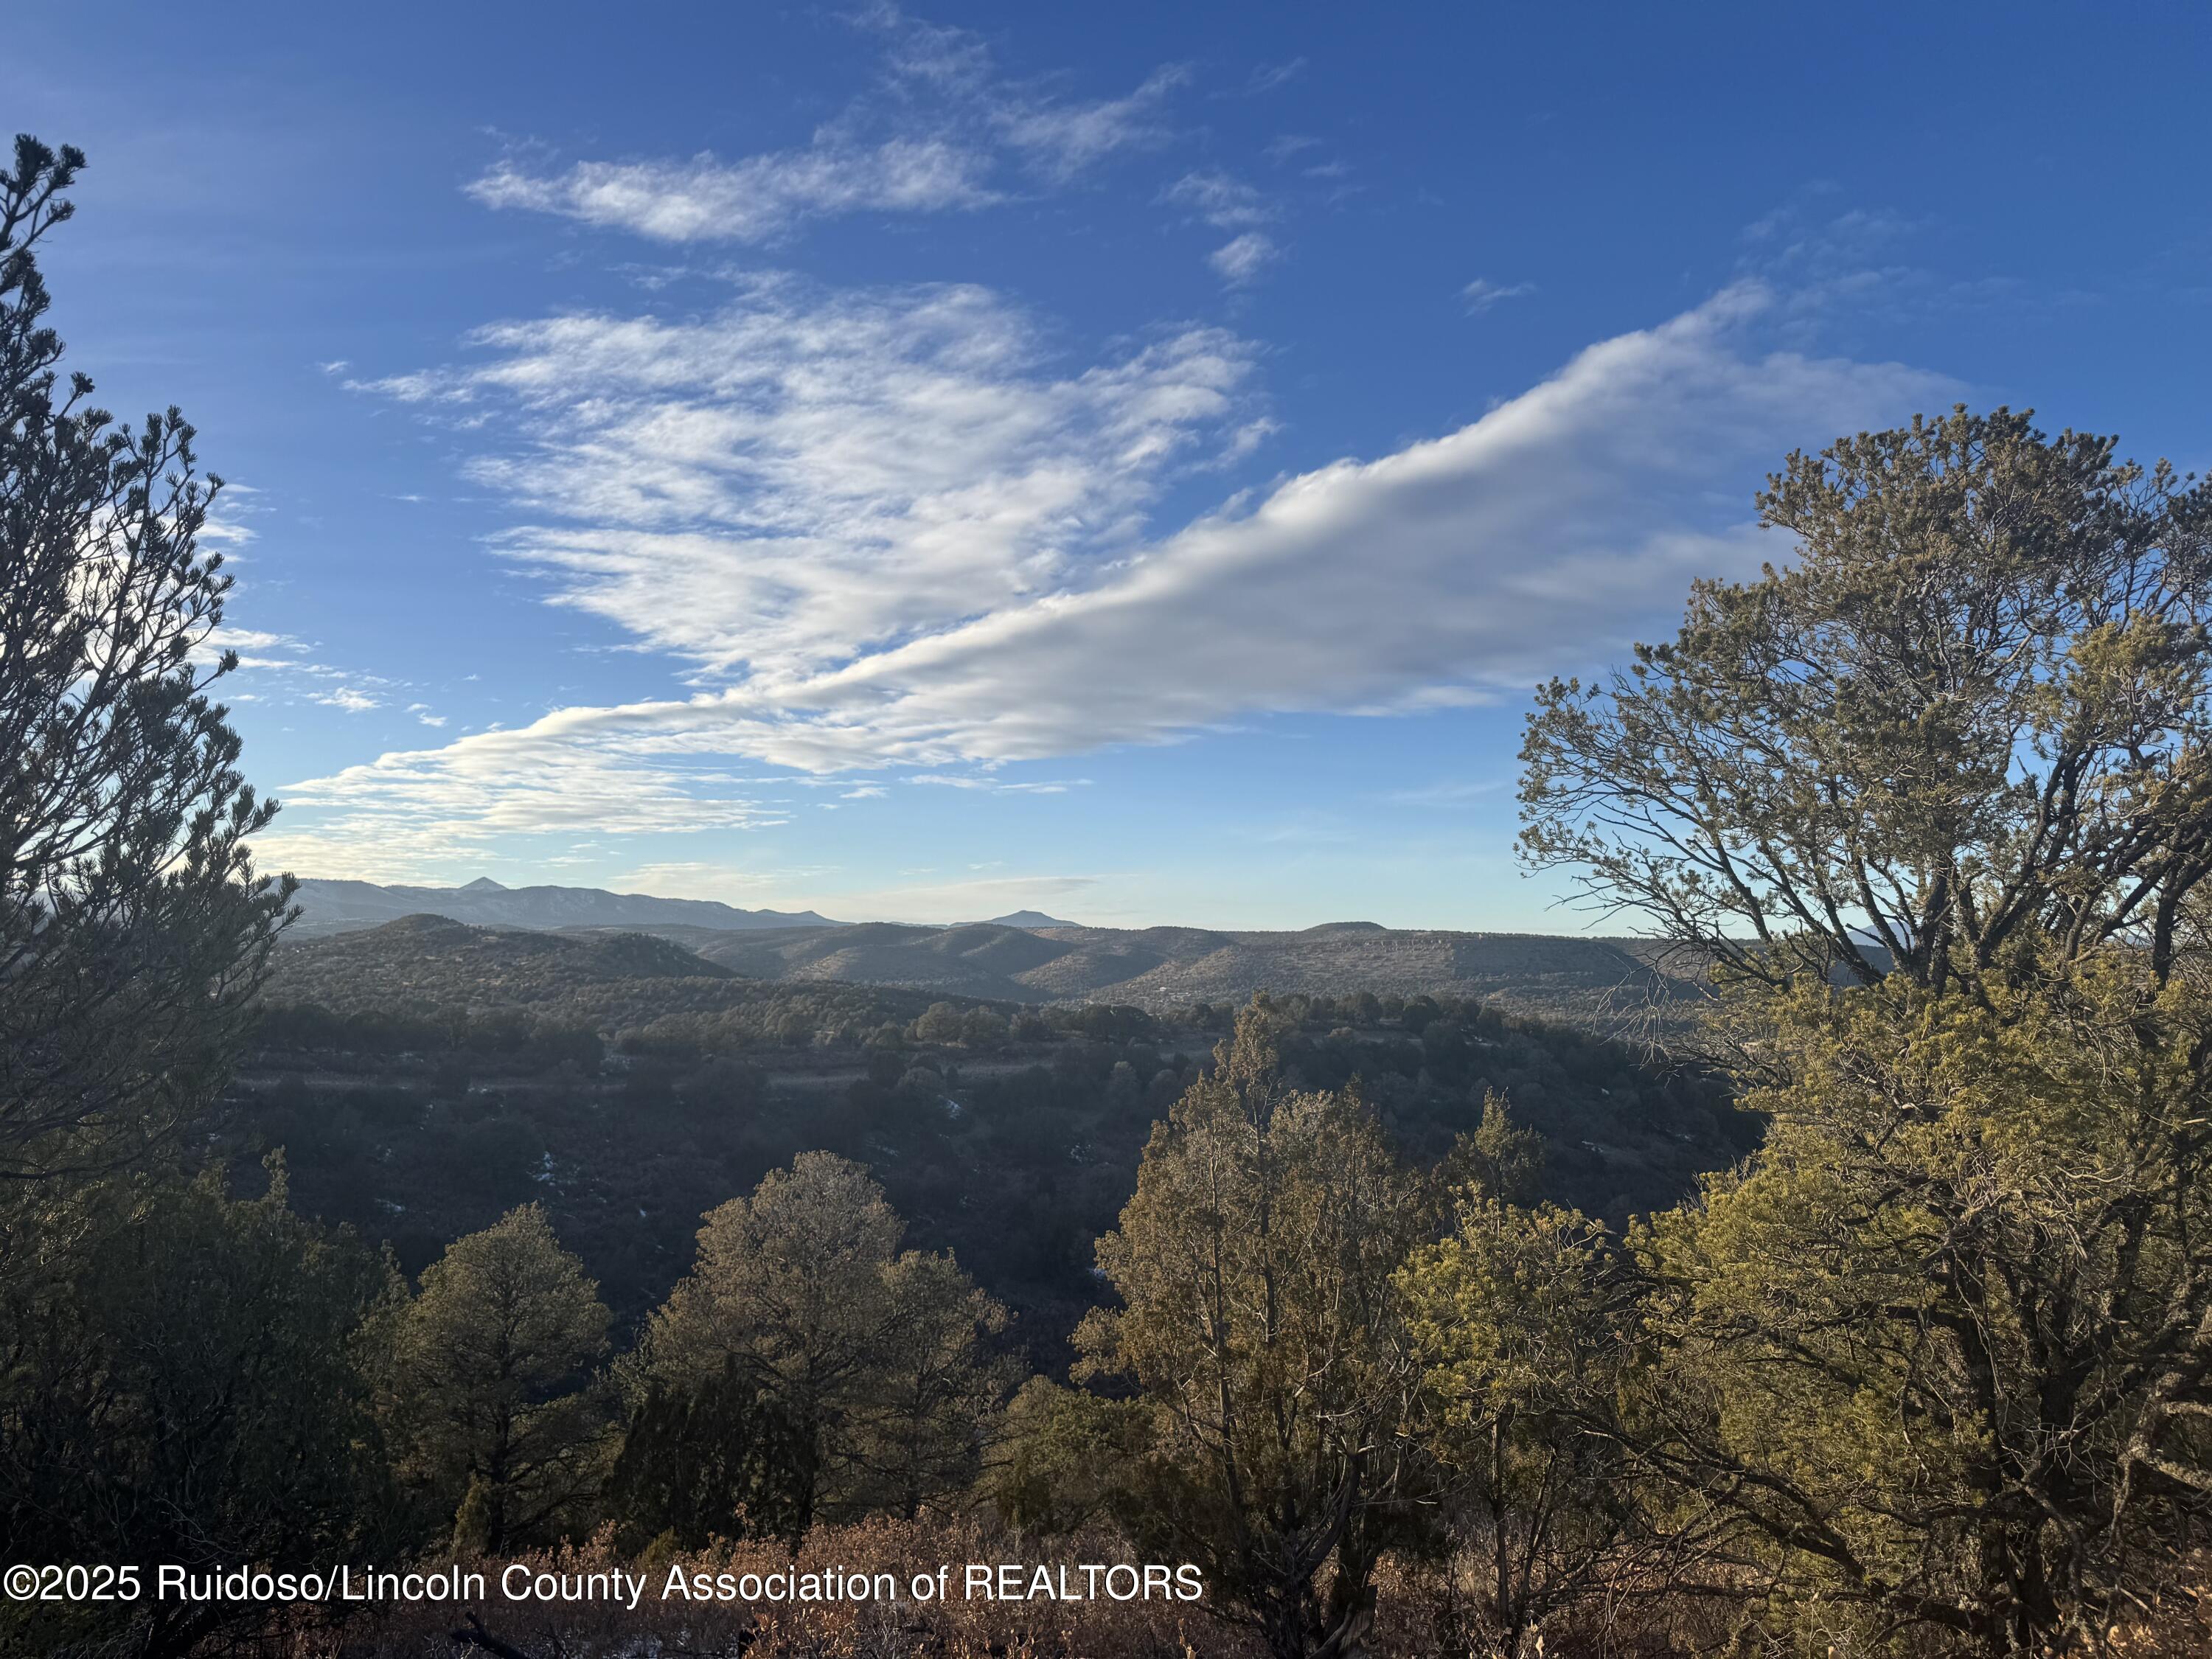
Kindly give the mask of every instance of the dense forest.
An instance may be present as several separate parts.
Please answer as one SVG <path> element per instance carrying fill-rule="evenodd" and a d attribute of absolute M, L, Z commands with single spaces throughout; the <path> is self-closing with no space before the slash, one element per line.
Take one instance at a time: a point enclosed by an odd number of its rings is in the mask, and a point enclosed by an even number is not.
<path fill-rule="evenodd" d="M 199 541 L 215 493 L 179 413 L 119 425 L 62 372 L 38 258 L 84 158 L 22 138 L 0 193 L 0 1649 L 76 1658 L 664 1656 L 1740 1656 L 1917 1659 L 2204 1651 L 2212 1486 L 2212 487 L 2118 459 L 2114 441 L 1965 409 L 1785 457 L 1756 506 L 1796 550 L 1752 581 L 1698 583 L 1678 634 L 1600 679 L 1540 687 L 1522 745 L 1522 854 L 1699 969 L 1697 1016 L 1644 1047 L 1462 1000 L 1343 988 L 1173 1010 L 949 999 L 858 983 L 747 979 L 666 938 L 487 931 L 428 917 L 295 945 L 292 882 L 256 868 L 253 840 L 271 821 L 216 692 L 228 574 Z"/>

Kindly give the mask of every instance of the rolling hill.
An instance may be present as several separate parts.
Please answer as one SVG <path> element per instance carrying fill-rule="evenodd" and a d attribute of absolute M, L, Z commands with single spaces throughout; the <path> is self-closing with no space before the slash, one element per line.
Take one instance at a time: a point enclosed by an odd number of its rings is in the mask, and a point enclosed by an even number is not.
<path fill-rule="evenodd" d="M 678 899 L 550 885 L 510 888 L 483 878 L 459 888 L 383 886 L 364 881 L 303 878 L 297 896 L 303 915 L 293 932 L 301 938 L 318 937 L 375 927 L 410 915 L 430 915 L 481 927 L 548 931 L 572 927 L 639 928 L 678 926 L 726 931 L 839 925 L 813 912 L 748 911 L 711 901 Z"/>
<path fill-rule="evenodd" d="M 882 923 L 821 928 L 732 931 L 687 928 L 651 930 L 736 973 L 760 980 L 861 983 L 1032 1005 L 1060 1002 L 1115 1003 L 1157 1011 L 1201 1003 L 1241 1002 L 1257 991 L 1480 997 L 1513 1011 L 1607 1029 L 1658 1009 L 1662 1014 L 1699 994 L 1692 979 L 1665 971 L 1650 949 L 1635 941 L 1514 934 L 1391 930 L 1368 924 L 1332 924 L 1300 932 L 1228 932 L 1173 927 L 1134 930 L 973 925 L 932 929 Z"/>
<path fill-rule="evenodd" d="M 278 979 L 306 997 L 301 981 L 371 982 L 396 992 L 421 953 L 427 982 L 482 970 L 481 1002 L 510 1001 L 516 975 L 550 975 L 563 983 L 605 982 L 611 976 L 592 952 L 563 957 L 560 941 L 635 954 L 653 941 L 665 956 L 639 965 L 645 975 L 871 987 L 1018 1004 L 1109 1003 L 1153 1010 L 1244 1000 L 1255 992 L 1480 997 L 1510 1011 L 1612 1030 L 1637 1018 L 1678 1017 L 1700 988 L 1690 975 L 1667 972 L 1652 949 L 1634 940 L 1388 928 L 1370 921 L 1338 921 L 1297 931 L 1228 931 L 1176 927 L 1124 929 L 1079 926 L 1034 911 L 951 927 L 831 921 L 811 912 L 747 911 L 719 903 L 545 885 L 509 889 L 483 879 L 459 888 L 385 887 L 362 882 L 311 880 L 301 883 L 302 921 L 293 930 Z M 481 928 L 539 938 L 541 946 L 494 947 L 466 936 Z M 344 942 L 374 932 L 376 942 L 349 951 Z"/>

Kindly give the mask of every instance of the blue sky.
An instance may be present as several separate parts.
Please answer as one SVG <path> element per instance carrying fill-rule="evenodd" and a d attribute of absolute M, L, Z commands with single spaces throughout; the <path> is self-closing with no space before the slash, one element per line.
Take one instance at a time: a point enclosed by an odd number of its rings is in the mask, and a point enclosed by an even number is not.
<path fill-rule="evenodd" d="M 1085 921 L 1300 927 L 1329 920 L 1558 932 L 1584 924 L 1512 863 L 1514 755 L 1530 685 L 1668 631 L 1690 581 L 1789 554 L 1750 526 L 1752 490 L 1787 449 L 1957 401 L 2021 405 L 2200 471 L 2212 458 L 2211 13 L 2188 7 L 1360 7 L 1279 4 L 1117 7 L 220 7 L 181 29 L 172 8 L 46 9 L 13 22 L 0 92 L 16 126 L 89 152 L 78 215 L 46 257 L 71 357 L 120 411 L 177 402 L 199 423 L 238 579 L 228 623 L 247 666 L 228 684 L 252 776 L 288 802 L 264 861 L 316 876 L 586 884 L 904 921 L 965 920 L 1030 905 Z"/>

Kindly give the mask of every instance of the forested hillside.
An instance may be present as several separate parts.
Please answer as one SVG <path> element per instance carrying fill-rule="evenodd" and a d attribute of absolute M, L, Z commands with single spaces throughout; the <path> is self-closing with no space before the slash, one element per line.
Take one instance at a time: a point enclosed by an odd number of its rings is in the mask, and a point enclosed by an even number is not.
<path fill-rule="evenodd" d="M 1232 1008 L 1202 1003 L 1163 1012 L 1091 1002 L 1033 1006 L 832 981 L 758 981 L 647 934 L 496 932 L 422 915 L 284 950 L 237 1087 L 227 1146 L 242 1171 L 281 1146 L 299 1206 L 393 1245 L 410 1272 L 518 1202 L 542 1200 L 623 1319 L 649 1308 L 681 1270 L 702 1212 L 811 1147 L 866 1163 L 927 1249 L 945 1249 L 1022 1316 L 1016 1339 L 1043 1357 L 1057 1352 L 1093 1295 L 1090 1246 L 1128 1198 L 1146 1134 L 1210 1060 Z M 1290 1073 L 1316 1089 L 1359 1085 L 1409 1157 L 1432 1162 L 1478 1123 L 1492 1091 L 1547 1140 L 1547 1190 L 1615 1218 L 1667 1203 L 1746 1150 L 1756 1134 L 1717 1085 L 1623 1044 L 1457 997 L 1401 999 L 1352 988 L 1343 994 L 1276 998 Z"/>
<path fill-rule="evenodd" d="M 1535 935 L 1392 930 L 1365 923 L 1335 923 L 1299 932 L 1224 932 L 1168 926 L 1139 930 L 994 923 L 933 928 L 882 923 L 815 927 L 714 927 L 648 921 L 620 927 L 562 927 L 561 933 L 579 938 L 641 931 L 681 945 L 704 961 L 753 980 L 896 988 L 1031 1005 L 1080 1001 L 1126 1005 L 1160 1012 L 1199 1002 L 1238 1003 L 1261 991 L 1334 995 L 1352 988 L 1383 994 L 1477 998 L 1509 1010 L 1613 1032 L 1683 1026 L 1705 992 L 1698 957 L 1659 952 L 1635 941 Z M 313 998 L 327 981 L 343 985 L 331 994 L 356 996 L 356 986 L 429 972 L 410 937 L 381 925 L 289 940 L 279 957 L 280 982 Z"/>

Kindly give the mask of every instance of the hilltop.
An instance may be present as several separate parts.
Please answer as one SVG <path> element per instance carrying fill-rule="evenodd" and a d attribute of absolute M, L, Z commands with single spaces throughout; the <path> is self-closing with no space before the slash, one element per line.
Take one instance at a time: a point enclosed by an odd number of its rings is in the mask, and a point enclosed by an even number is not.
<path fill-rule="evenodd" d="M 301 880 L 297 897 L 303 914 L 294 931 L 297 937 L 317 937 L 373 927 L 412 915 L 430 915 L 482 927 L 541 930 L 586 927 L 631 928 L 685 925 L 715 930 L 838 926 L 813 911 L 745 910 L 713 901 L 678 899 L 552 885 L 508 888 L 483 877 L 459 887 L 386 886 L 364 881 L 311 878 Z"/>
<path fill-rule="evenodd" d="M 312 1006 L 343 1017 L 453 1026 L 513 1018 L 605 1031 L 643 1028 L 658 1020 L 708 1019 L 757 1039 L 774 1033 L 788 1016 L 799 1016 L 808 1026 L 912 1021 L 934 1000 L 922 992 L 859 984 L 765 982 L 703 957 L 678 940 L 630 930 L 593 930 L 568 933 L 476 927 L 422 914 L 334 935 L 290 939 L 277 951 L 263 1001 L 272 1007 Z"/>
<path fill-rule="evenodd" d="M 477 1008 L 523 1006 L 554 1001 L 582 988 L 641 981 L 691 980 L 728 981 L 737 976 L 731 969 L 702 958 L 678 942 L 637 932 L 612 932 L 580 936 L 476 927 L 427 913 L 407 916 L 374 928 L 297 942 L 279 952 L 269 991 L 272 1000 L 319 1002 L 334 1007 L 357 1001 L 388 1008 Z"/>

